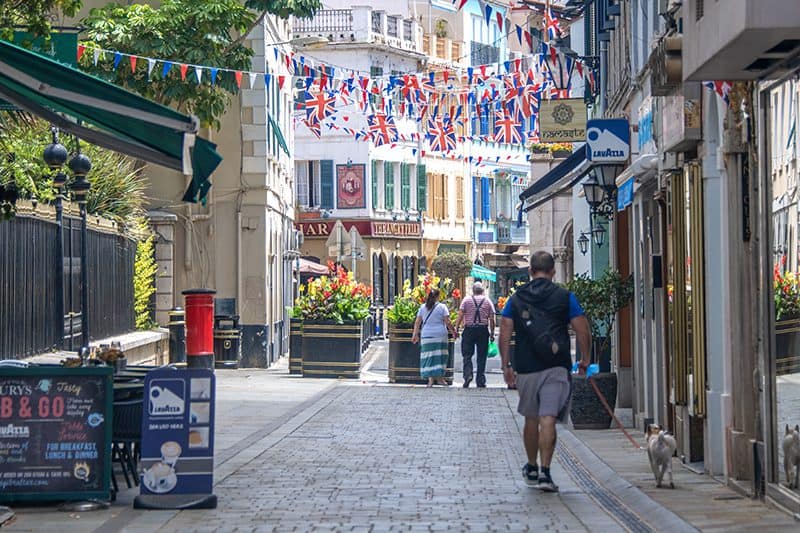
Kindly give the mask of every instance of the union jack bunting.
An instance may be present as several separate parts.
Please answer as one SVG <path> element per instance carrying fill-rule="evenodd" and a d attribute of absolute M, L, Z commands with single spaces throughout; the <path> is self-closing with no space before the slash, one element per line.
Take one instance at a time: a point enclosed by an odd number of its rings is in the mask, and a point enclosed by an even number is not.
<path fill-rule="evenodd" d="M 311 133 L 315 135 L 318 139 L 321 138 L 321 131 L 320 122 L 307 119 L 303 119 L 302 121 L 304 125 L 308 128 Z"/>
<path fill-rule="evenodd" d="M 498 111 L 496 115 L 494 140 L 499 143 L 518 144 L 522 144 L 522 130 L 520 122 L 513 117 L 507 110 Z"/>
<path fill-rule="evenodd" d="M 336 99 L 336 95 L 330 96 L 323 89 L 315 94 L 307 92 L 305 94 L 306 102 L 305 100 L 306 116 L 306 120 L 321 121 L 334 113 L 334 103 Z"/>
<path fill-rule="evenodd" d="M 434 119 L 430 119 L 428 123 L 428 136 L 430 140 L 430 148 L 432 152 L 448 151 L 455 150 L 456 146 L 456 138 L 452 122 L 444 120 L 440 117 Z"/>
<path fill-rule="evenodd" d="M 548 7 L 544 13 L 544 27 L 546 31 L 548 36 L 548 40 L 554 40 L 560 37 L 562 33 L 558 19 L 553 13 L 551 8 Z"/>
<path fill-rule="evenodd" d="M 539 101 L 541 98 L 541 84 L 527 84 L 522 89 L 519 96 L 519 108 L 521 113 L 525 118 L 529 118 L 534 114 L 538 114 Z"/>
<path fill-rule="evenodd" d="M 376 146 L 379 146 L 397 141 L 398 133 L 393 117 L 382 113 L 378 113 L 368 116 L 369 131 Z"/>
<path fill-rule="evenodd" d="M 728 81 L 705 81 L 703 85 L 714 92 L 720 97 L 722 98 L 727 105 L 730 105 L 730 97 L 729 95 L 732 88 L 732 83 Z"/>

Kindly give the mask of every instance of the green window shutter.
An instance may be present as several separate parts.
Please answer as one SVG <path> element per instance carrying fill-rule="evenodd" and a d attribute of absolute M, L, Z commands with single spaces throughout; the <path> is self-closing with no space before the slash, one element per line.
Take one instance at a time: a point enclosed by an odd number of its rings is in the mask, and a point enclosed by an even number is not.
<path fill-rule="evenodd" d="M 384 164 L 385 197 L 385 208 L 388 210 L 394 209 L 394 166 L 392 162 L 386 161 Z"/>
<path fill-rule="evenodd" d="M 410 209 L 411 197 L 410 168 L 406 163 L 401 163 L 401 209 L 406 210 Z"/>
<path fill-rule="evenodd" d="M 426 211 L 427 205 L 427 185 L 426 166 L 421 164 L 417 166 L 417 208 L 420 213 Z"/>
<path fill-rule="evenodd" d="M 372 160 L 371 171 L 371 183 L 372 205 L 373 209 L 379 209 L 378 198 L 378 160 Z"/>
<path fill-rule="evenodd" d="M 334 209 L 334 185 L 333 160 L 322 160 L 320 163 L 320 172 L 321 196 L 320 207 L 323 209 Z"/>

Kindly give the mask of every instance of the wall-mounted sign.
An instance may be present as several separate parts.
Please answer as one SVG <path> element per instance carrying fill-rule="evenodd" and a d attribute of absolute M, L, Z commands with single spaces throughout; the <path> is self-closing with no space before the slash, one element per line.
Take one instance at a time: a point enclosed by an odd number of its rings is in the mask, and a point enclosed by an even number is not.
<path fill-rule="evenodd" d="M 486 232 L 478 232 L 478 239 L 477 239 L 479 243 L 490 243 L 494 242 L 494 232 L 490 231 Z"/>
<path fill-rule="evenodd" d="M 79 368 L 33 367 L 25 368 L 1 368 L 0 373 L 0 501 L 15 501 L 108 499 L 111 468 L 112 369 L 108 367 Z"/>
<path fill-rule="evenodd" d="M 145 396 L 142 423 L 141 478 L 140 488 L 141 494 L 135 502 L 135 507 L 152 508 L 173 508 L 174 499 L 166 499 L 160 505 L 158 495 L 211 495 L 213 482 L 215 379 L 213 371 L 206 369 L 186 369 L 162 368 L 148 372 L 144 385 Z"/>
<path fill-rule="evenodd" d="M 305 239 L 322 238 L 326 239 L 331 236 L 336 220 L 326 220 L 324 221 L 313 221 L 299 222 L 295 223 L 296 230 L 301 231 Z M 358 231 L 361 235 L 371 235 L 371 226 L 369 221 L 340 220 L 348 232 L 352 227 L 356 227 Z"/>
<path fill-rule="evenodd" d="M 662 125 L 662 144 L 665 151 L 672 152 L 678 152 L 687 150 L 698 144 L 702 138 L 701 129 L 701 106 L 699 98 L 695 99 L 681 96 L 669 96 L 663 98 Z"/>
<path fill-rule="evenodd" d="M 413 238 L 417 238 L 421 236 L 421 224 L 417 222 L 372 222 L 371 227 L 371 236 L 378 237 Z"/>
<path fill-rule="evenodd" d="M 439 245 L 437 255 L 445 253 L 466 253 L 466 244 L 457 244 L 445 243 Z"/>
<path fill-rule="evenodd" d="M 627 119 L 596 119 L 588 121 L 586 126 L 587 160 L 598 163 L 622 163 L 628 160 L 630 153 L 630 127 Z"/>
<path fill-rule="evenodd" d="M 654 120 L 653 103 L 654 101 L 652 97 L 646 97 L 639 109 L 638 128 L 638 152 L 641 154 L 652 154 L 657 152 L 654 133 Z"/>
<path fill-rule="evenodd" d="M 365 184 L 365 170 L 366 166 L 362 164 L 336 165 L 337 179 L 337 209 L 360 209 L 366 207 Z"/>
<path fill-rule="evenodd" d="M 586 104 L 582 98 L 570 99 L 542 100 L 540 104 L 539 116 L 540 124 L 540 142 L 583 142 L 586 137 L 586 127 L 587 117 Z"/>

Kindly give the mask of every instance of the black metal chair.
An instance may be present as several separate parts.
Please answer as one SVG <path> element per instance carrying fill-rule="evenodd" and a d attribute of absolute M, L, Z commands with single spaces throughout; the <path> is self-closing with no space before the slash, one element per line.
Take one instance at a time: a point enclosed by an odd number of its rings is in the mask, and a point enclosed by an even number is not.
<path fill-rule="evenodd" d="M 142 413 L 144 400 L 140 397 L 136 399 L 114 402 L 113 407 L 112 440 L 112 465 L 115 461 L 120 465 L 127 487 L 139 486 L 137 463 L 140 460 Z M 113 483 L 116 489 L 116 480 L 112 474 Z M 128 475 L 130 473 L 134 485 L 132 485 Z"/>

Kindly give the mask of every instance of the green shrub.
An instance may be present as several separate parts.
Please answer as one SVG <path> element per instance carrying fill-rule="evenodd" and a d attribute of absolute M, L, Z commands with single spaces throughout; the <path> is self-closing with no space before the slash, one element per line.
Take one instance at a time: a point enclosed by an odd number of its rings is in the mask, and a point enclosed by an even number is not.
<path fill-rule="evenodd" d="M 155 259 L 155 236 L 151 235 L 139 242 L 136 250 L 133 281 L 134 285 L 134 300 L 135 322 L 136 330 L 147 330 L 155 326 L 152 316 L 151 299 L 156 290 L 155 281 L 158 268 Z"/>

